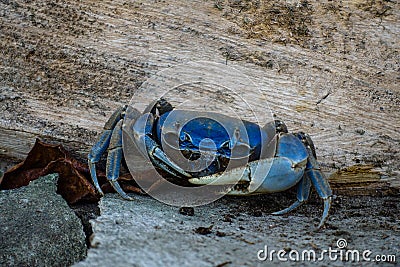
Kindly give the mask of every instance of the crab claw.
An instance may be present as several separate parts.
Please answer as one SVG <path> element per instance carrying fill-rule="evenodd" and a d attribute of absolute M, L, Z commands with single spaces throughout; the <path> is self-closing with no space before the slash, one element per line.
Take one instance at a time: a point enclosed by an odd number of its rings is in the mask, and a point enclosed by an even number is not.
<path fill-rule="evenodd" d="M 188 179 L 191 184 L 204 185 L 208 184 L 213 185 L 227 185 L 232 184 L 232 187 L 226 193 L 230 195 L 245 195 L 261 193 L 270 193 L 283 191 L 291 187 L 300 180 L 304 172 L 302 167 L 306 164 L 294 166 L 293 168 L 293 162 L 287 158 L 282 157 L 278 158 L 269 158 L 251 162 L 244 166 L 232 169 L 221 173 L 203 177 Z M 285 180 L 281 178 L 285 176 Z"/>
<path fill-rule="evenodd" d="M 159 145 L 152 137 L 152 127 L 154 123 L 154 117 L 152 113 L 148 113 L 140 116 L 135 122 L 132 128 L 135 143 L 142 154 L 146 158 L 152 161 L 154 165 L 160 168 L 170 174 L 174 176 L 178 174 L 185 177 L 191 177 L 191 175 L 184 170 L 170 159 L 162 150 Z"/>
<path fill-rule="evenodd" d="M 157 162 L 157 166 L 164 170 L 172 175 L 176 175 L 176 172 L 186 177 L 191 177 L 191 175 L 184 170 L 179 166 L 172 161 L 159 147 L 155 145 L 152 150 L 149 154 L 153 161 Z M 152 143 L 154 142 L 151 138 Z"/>
<path fill-rule="evenodd" d="M 270 193 L 283 191 L 297 184 L 297 201 L 287 208 L 272 214 L 277 215 L 281 215 L 291 211 L 301 205 L 308 199 L 311 185 L 313 185 L 317 192 L 324 202 L 324 210 L 318 228 L 322 227 L 328 217 L 329 211 L 331 205 L 332 193 L 326 178 L 320 169 L 310 149 L 308 149 L 309 157 L 304 161 L 299 161 L 295 166 L 290 159 L 283 157 L 268 158 L 257 161 L 249 162 L 246 166 L 237 168 L 218 174 L 197 178 L 189 179 L 189 182 L 199 185 L 232 185 L 228 191 L 223 193 L 231 195 L 247 195 L 261 193 Z"/>

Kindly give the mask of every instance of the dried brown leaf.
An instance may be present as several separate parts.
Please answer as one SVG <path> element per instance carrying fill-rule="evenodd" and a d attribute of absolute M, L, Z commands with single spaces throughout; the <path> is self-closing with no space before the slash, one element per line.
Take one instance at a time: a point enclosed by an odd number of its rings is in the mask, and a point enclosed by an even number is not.
<path fill-rule="evenodd" d="M 0 189 L 13 189 L 28 185 L 30 181 L 37 179 L 42 176 L 52 173 L 59 173 L 59 178 L 57 187 L 57 191 L 68 203 L 73 204 L 82 201 L 96 201 L 99 199 L 94 188 L 85 175 L 89 174 L 88 167 L 70 156 L 68 152 L 60 145 L 46 144 L 37 139 L 35 144 L 25 160 L 13 167 L 4 174 L 0 181 Z"/>

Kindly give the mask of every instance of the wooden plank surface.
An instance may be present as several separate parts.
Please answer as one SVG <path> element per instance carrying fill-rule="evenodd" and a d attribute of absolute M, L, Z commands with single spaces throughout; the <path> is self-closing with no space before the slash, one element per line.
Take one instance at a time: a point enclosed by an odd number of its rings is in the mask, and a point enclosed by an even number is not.
<path fill-rule="evenodd" d="M 400 10 L 397 3 L 376 1 L 371 2 L 355 1 L 340 3 L 328 1 L 281 1 L 263 2 L 257 7 L 253 1 L 179 1 L 150 1 L 130 2 L 118 1 L 34 1 L 30 2 L 8 1 L 0 4 L 0 158 L 22 160 L 37 137 L 61 142 L 83 158 L 109 116 L 116 107 L 129 102 L 142 83 L 152 75 L 165 68 L 195 60 L 203 60 L 226 64 L 246 75 L 261 88 L 264 96 L 258 103 L 257 112 L 268 110 L 286 122 L 290 130 L 307 132 L 313 137 L 323 170 L 331 174 L 354 165 L 373 166 L 380 178 L 398 188 L 400 179 L 400 108 L 399 70 L 400 66 Z M 250 88 L 243 88 L 242 95 L 258 95 Z"/>

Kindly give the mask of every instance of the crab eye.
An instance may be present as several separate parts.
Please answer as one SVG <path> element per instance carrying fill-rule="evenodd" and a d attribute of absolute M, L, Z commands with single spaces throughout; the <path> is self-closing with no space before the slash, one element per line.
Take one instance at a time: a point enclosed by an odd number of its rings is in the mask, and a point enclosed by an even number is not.
<path fill-rule="evenodd" d="M 220 147 L 220 148 L 225 149 L 230 149 L 230 140 L 226 140 L 228 141 L 223 142 Z"/>
<path fill-rule="evenodd" d="M 192 138 L 191 137 L 187 132 L 182 132 L 184 133 L 183 136 L 180 137 L 180 141 L 184 142 L 188 142 L 192 144 L 193 142 Z"/>

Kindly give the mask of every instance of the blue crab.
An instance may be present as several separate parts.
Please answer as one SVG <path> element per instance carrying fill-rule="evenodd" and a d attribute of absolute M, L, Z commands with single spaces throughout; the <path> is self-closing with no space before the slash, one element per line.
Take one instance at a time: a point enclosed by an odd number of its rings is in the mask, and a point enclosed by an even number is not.
<path fill-rule="evenodd" d="M 107 159 L 106 170 L 107 179 L 119 195 L 126 199 L 132 199 L 122 189 L 117 180 L 119 176 L 121 160 L 123 156 L 122 145 L 122 131 L 125 117 L 129 116 L 135 122 L 129 127 L 135 142 L 141 152 L 150 160 L 154 167 L 167 174 L 185 179 L 195 185 L 229 185 L 226 194 L 231 195 L 247 195 L 280 192 L 297 185 L 297 200 L 288 208 L 272 213 L 277 216 L 293 210 L 308 199 L 312 185 L 323 200 L 324 206 L 323 214 L 318 227 L 322 226 L 327 218 L 331 204 L 332 192 L 325 176 L 321 170 L 317 161 L 314 145 L 309 135 L 301 132 L 297 133 L 289 133 L 285 124 L 278 120 L 268 123 L 263 127 L 251 122 L 216 113 L 174 109 L 166 100 L 161 99 L 150 104 L 142 114 L 137 110 L 129 106 L 125 106 L 115 111 L 105 125 L 103 133 L 91 150 L 88 156 L 88 162 L 93 182 L 99 193 L 103 194 L 96 176 L 96 164 L 107 150 L 108 155 Z"/>

